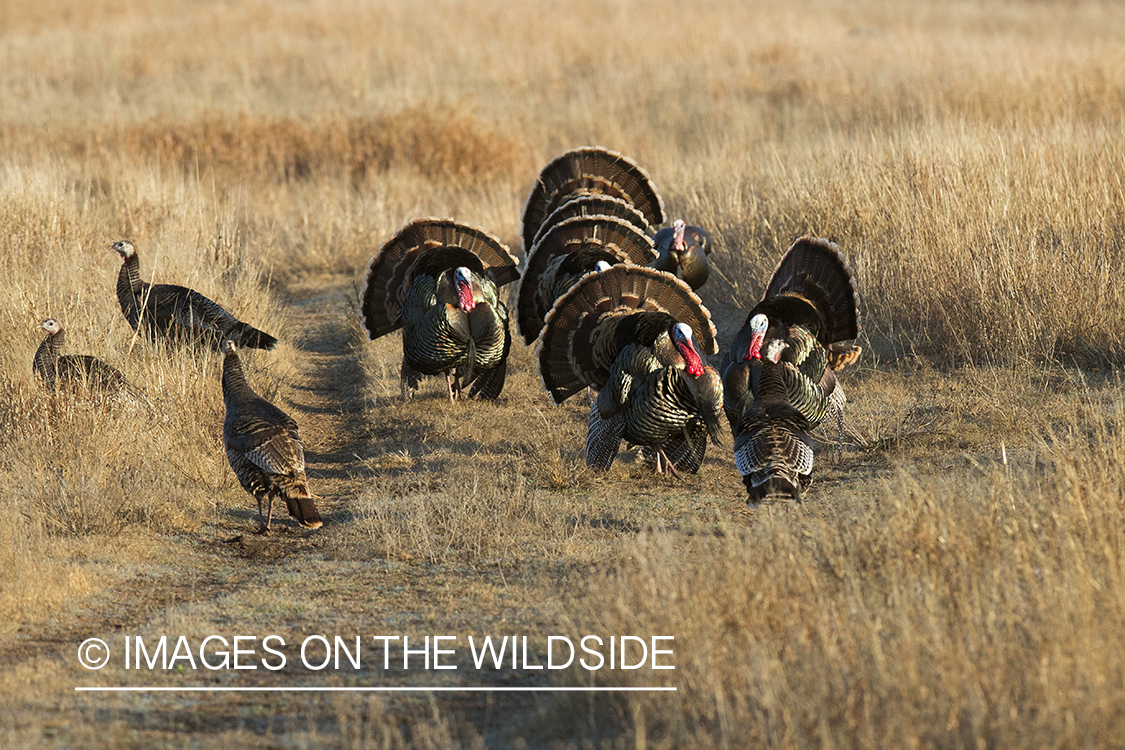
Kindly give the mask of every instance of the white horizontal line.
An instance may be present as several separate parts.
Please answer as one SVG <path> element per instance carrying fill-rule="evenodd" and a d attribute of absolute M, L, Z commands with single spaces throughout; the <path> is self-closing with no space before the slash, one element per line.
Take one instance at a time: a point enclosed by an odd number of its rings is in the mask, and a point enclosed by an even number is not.
<path fill-rule="evenodd" d="M 287 687 L 190 687 L 75 687 L 74 690 L 80 692 L 657 692 L 678 691 L 677 687 L 496 687 L 479 686 L 459 687 L 417 687 L 413 686 L 391 687 L 321 687 L 309 686 Z"/>

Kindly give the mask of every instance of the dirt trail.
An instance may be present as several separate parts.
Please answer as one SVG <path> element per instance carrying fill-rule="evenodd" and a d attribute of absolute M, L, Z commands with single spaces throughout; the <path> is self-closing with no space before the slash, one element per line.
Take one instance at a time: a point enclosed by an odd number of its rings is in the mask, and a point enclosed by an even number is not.
<path fill-rule="evenodd" d="M 157 743 L 164 732 L 190 730 L 203 746 L 243 746 L 247 736 L 277 738 L 306 732 L 310 721 L 327 734 L 337 733 L 361 703 L 345 710 L 328 698 L 271 697 L 253 701 L 233 700 L 226 694 L 156 694 L 139 703 L 133 696 L 73 692 L 76 685 L 168 685 L 179 677 L 165 673 L 88 672 L 77 665 L 76 650 L 80 641 L 93 636 L 118 645 L 128 633 L 154 638 L 174 633 L 283 633 L 289 666 L 281 671 L 190 673 L 186 676 L 197 684 L 281 686 L 355 680 L 359 684 L 467 681 L 473 684 L 508 684 L 514 676 L 503 672 L 477 674 L 464 670 L 449 674 L 385 671 L 365 660 L 361 670 L 333 676 L 297 668 L 302 635 L 326 633 L 429 632 L 465 628 L 465 612 L 474 612 L 473 629 L 495 621 L 512 630 L 537 621 L 539 594 L 526 594 L 512 574 L 473 565 L 412 562 L 372 555 L 357 521 L 356 503 L 376 478 L 366 460 L 387 442 L 371 433 L 360 354 L 365 343 L 355 321 L 351 277 L 339 275 L 300 279 L 285 290 L 287 328 L 281 335 L 297 352 L 281 352 L 293 362 L 278 404 L 298 422 L 305 447 L 306 470 L 326 526 L 312 533 L 293 524 L 282 507 L 271 536 L 257 536 L 253 499 L 238 489 L 221 501 L 218 517 L 195 533 L 141 539 L 153 551 L 84 604 L 0 640 L 0 698 L 8 693 L 13 710 L 0 709 L 0 724 L 35 733 L 48 724 L 99 731 L 119 721 Z M 466 722 L 498 743 L 510 721 L 538 706 L 533 696 L 479 694 L 437 698 L 420 720 L 430 723 L 435 705 L 456 722 Z M 397 715 L 422 710 L 413 698 L 387 698 L 386 709 Z M 37 683 L 36 699 L 23 698 L 27 676 Z"/>
<path fill-rule="evenodd" d="M 364 445 L 365 426 L 362 418 L 363 396 L 363 375 L 356 350 L 355 330 L 351 323 L 355 308 L 349 301 L 350 279 L 338 276 L 329 276 L 301 282 L 288 290 L 291 296 L 290 318 L 295 329 L 291 334 L 300 353 L 300 378 L 292 387 L 293 403 L 287 407 L 300 426 L 305 449 L 307 471 L 313 491 L 323 497 L 329 514 L 345 512 L 347 498 L 356 496 L 362 485 L 363 466 L 358 457 Z"/>
<path fill-rule="evenodd" d="M 357 457 L 364 440 L 362 413 L 362 374 L 352 339 L 354 329 L 348 324 L 350 279 L 341 275 L 306 281 L 288 291 L 292 326 L 287 337 L 301 352 L 297 379 L 290 389 L 294 402 L 281 404 L 299 423 L 306 448 L 307 469 L 313 491 L 321 496 L 322 513 L 329 521 L 322 533 L 311 534 L 291 525 L 284 509 L 275 507 L 275 536 L 281 538 L 261 538 L 251 533 L 254 523 L 253 500 L 245 495 L 246 507 L 224 512 L 217 527 L 163 541 L 171 546 L 167 554 L 182 563 L 173 569 L 163 565 L 142 568 L 80 609 L 63 612 L 51 620 L 0 638 L 0 663 L 10 668 L 38 657 L 54 657 L 71 663 L 77 642 L 99 631 L 137 632 L 172 606 L 236 597 L 242 589 L 261 587 L 271 576 L 285 573 L 284 558 L 318 549 L 350 518 L 349 502 L 362 489 L 365 469 Z M 256 559 L 257 569 L 238 562 L 247 557 Z"/>

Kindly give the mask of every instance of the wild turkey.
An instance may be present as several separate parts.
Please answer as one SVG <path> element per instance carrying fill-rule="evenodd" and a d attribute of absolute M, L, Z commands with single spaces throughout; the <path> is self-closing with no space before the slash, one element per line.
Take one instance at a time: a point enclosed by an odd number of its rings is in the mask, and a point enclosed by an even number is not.
<path fill-rule="evenodd" d="M 657 471 L 678 474 L 677 468 L 696 472 L 703 461 L 708 433 L 714 441 L 721 441 L 722 390 L 719 375 L 704 364 L 700 352 L 715 353 L 715 330 L 707 310 L 686 284 L 665 272 L 638 266 L 617 265 L 585 275 L 555 303 L 539 338 L 537 349 L 540 377 L 557 405 L 588 386 L 601 390 L 590 409 L 586 454 L 589 467 L 608 469 L 616 458 L 621 440 L 652 448 Z"/>
<path fill-rule="evenodd" d="M 272 520 L 272 506 L 275 498 L 283 498 L 291 516 L 302 526 L 309 529 L 318 529 L 323 525 L 307 483 L 303 447 L 296 422 L 287 414 L 255 393 L 247 383 L 235 342 L 227 340 L 220 345 L 224 355 L 222 381 L 222 387 L 226 412 L 223 427 L 223 440 L 227 458 L 242 487 L 258 501 L 259 533 L 268 533 Z M 263 502 L 267 508 L 263 514 Z"/>
<path fill-rule="evenodd" d="M 654 268 L 672 273 L 687 282 L 693 290 L 698 290 L 708 279 L 710 272 L 710 262 L 708 258 L 712 244 L 710 235 L 700 227 L 686 225 L 682 219 L 676 219 L 672 226 L 658 231 L 653 239 L 658 256 L 656 260 L 648 265 Z"/>
<path fill-rule="evenodd" d="M 626 200 L 612 196 L 586 193 L 568 198 L 544 220 L 532 239 L 531 247 L 535 246 L 549 229 L 567 219 L 578 217 L 608 216 L 620 219 L 634 226 L 644 235 L 652 237 L 653 229 L 644 215 Z"/>
<path fill-rule="evenodd" d="M 40 378 L 49 392 L 54 393 L 60 386 L 69 387 L 88 388 L 91 393 L 113 396 L 135 403 L 147 403 L 147 398 L 142 390 L 128 381 L 122 372 L 101 360 L 89 355 L 64 355 L 60 353 L 65 345 L 65 332 L 54 318 L 47 318 L 39 326 L 47 334 L 39 346 L 33 360 L 33 373 Z"/>
<path fill-rule="evenodd" d="M 601 147 L 580 147 L 560 155 L 547 164 L 540 173 L 526 201 L 522 217 L 521 238 L 525 254 L 529 253 L 534 244 L 534 238 L 550 215 L 565 202 L 582 195 L 601 195 L 619 198 L 633 206 L 652 227 L 664 222 L 663 203 L 647 172 L 630 159 L 620 154 Z"/>
<path fill-rule="evenodd" d="M 234 340 L 240 347 L 272 350 L 278 343 L 276 338 L 240 321 L 215 302 L 195 291 L 182 286 L 165 284 L 150 284 L 141 278 L 139 260 L 133 243 L 119 240 L 112 246 L 123 261 L 118 278 L 116 292 L 123 314 L 135 331 L 141 325 L 151 341 L 159 335 L 174 340 L 199 340 L 217 348 L 223 340 Z"/>
<path fill-rule="evenodd" d="M 779 339 L 773 339 L 767 345 L 766 358 L 757 357 L 736 364 L 737 376 L 745 376 L 747 388 L 753 395 L 753 400 L 732 426 L 735 461 L 748 493 L 748 502 L 757 503 L 771 495 L 785 495 L 799 502 L 802 490 L 810 484 L 813 465 L 813 450 L 808 433 L 812 426 L 802 411 L 790 402 L 789 390 L 792 382 L 791 366 L 778 360 L 787 343 Z M 723 385 L 731 382 L 731 370 Z"/>
<path fill-rule="evenodd" d="M 736 335 L 723 360 L 724 410 L 737 439 L 739 426 L 758 396 L 749 373 L 764 347 L 776 339 L 785 345 L 779 352 L 777 376 L 786 387 L 786 403 L 803 415 L 806 430 L 815 428 L 831 413 L 835 414 L 842 432 L 842 414 L 845 400 L 843 390 L 836 378 L 836 367 L 842 367 L 857 358 L 862 348 L 844 342 L 856 339 L 860 329 L 859 298 L 855 274 L 847 260 L 832 242 L 805 237 L 796 241 L 782 257 L 760 302 L 752 309 L 744 326 Z M 770 488 L 768 483 L 756 486 Z"/>
<path fill-rule="evenodd" d="M 531 345 L 538 337 L 547 314 L 558 298 L 581 276 L 592 270 L 600 259 L 613 265 L 624 263 L 643 265 L 653 261 L 655 254 L 651 239 L 631 223 L 611 216 L 592 216 L 577 216 L 563 220 L 551 227 L 532 248 L 527 258 L 517 297 L 517 324 L 526 344 Z"/>
<path fill-rule="evenodd" d="M 402 327 L 404 351 L 401 378 L 404 398 L 416 388 L 421 376 L 445 374 L 450 400 L 459 399 L 463 385 L 470 386 L 470 396 L 496 400 L 503 389 L 511 341 L 507 307 L 499 298 L 498 287 L 518 279 L 517 260 L 499 240 L 484 231 L 449 220 L 423 219 L 410 223 L 381 247 L 369 263 L 359 311 L 371 341 Z"/>

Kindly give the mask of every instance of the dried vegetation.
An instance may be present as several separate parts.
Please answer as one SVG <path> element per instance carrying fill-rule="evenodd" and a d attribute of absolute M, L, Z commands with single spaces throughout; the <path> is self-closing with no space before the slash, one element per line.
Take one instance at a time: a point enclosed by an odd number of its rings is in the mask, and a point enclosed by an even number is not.
<path fill-rule="evenodd" d="M 1125 694 L 1122 385 L 1116 372 L 1125 361 L 1125 169 L 1123 8 L 1112 3 L 737 2 L 553 5 L 466 0 L 437 4 L 47 0 L 0 7 L 0 325 L 10 340 L 0 355 L 0 618 L 0 742 L 6 745 L 444 747 L 498 745 L 679 747 L 1106 746 L 1121 736 Z M 728 446 L 712 450 L 701 474 L 673 484 L 653 478 L 628 454 L 606 477 L 583 466 L 584 405 L 550 406 L 536 379 L 532 354 L 517 344 L 501 401 L 447 406 L 438 380 L 407 404 L 398 397 L 399 338 L 364 343 L 351 310 L 366 260 L 384 239 L 418 215 L 450 216 L 487 228 L 517 248 L 520 210 L 539 166 L 564 149 L 594 142 L 631 155 L 651 172 L 671 213 L 708 228 L 716 239 L 715 273 L 703 292 L 726 342 L 791 239 L 807 232 L 835 240 L 856 266 L 864 293 L 865 359 L 842 377 L 852 406 L 840 461 L 826 431 L 809 504 L 744 509 Z M 611 685 L 676 684 L 678 693 L 585 700 L 310 698 L 75 697 L 74 684 L 165 684 L 170 675 L 90 675 L 72 664 L 74 644 L 91 635 L 239 630 L 262 632 L 528 633 L 533 638 L 587 632 L 676 635 L 676 671 L 598 676 Z M 210 350 L 166 349 L 132 336 L 111 293 L 119 265 L 108 244 L 123 237 L 136 242 L 144 276 L 197 288 L 285 343 L 249 359 L 251 385 L 298 417 L 329 523 L 318 535 L 233 540 L 252 527 L 253 504 L 231 476 L 220 448 L 219 358 Z M 153 412 L 45 397 L 29 367 L 46 316 L 63 322 L 70 351 L 102 357 L 150 392 Z M 380 672 L 349 677 L 284 673 L 253 684 L 383 680 Z M 552 678 L 565 685 L 590 679 L 574 672 Z"/>

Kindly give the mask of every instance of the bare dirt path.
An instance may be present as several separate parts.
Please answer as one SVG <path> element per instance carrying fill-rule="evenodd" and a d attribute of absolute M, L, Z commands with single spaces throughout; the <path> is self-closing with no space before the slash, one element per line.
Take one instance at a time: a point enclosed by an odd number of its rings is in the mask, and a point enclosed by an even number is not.
<path fill-rule="evenodd" d="M 413 697 L 371 703 L 367 697 L 271 695 L 250 698 L 224 693 L 146 695 L 75 693 L 75 685 L 164 686 L 191 684 L 286 686 L 309 684 L 428 684 L 434 679 L 468 680 L 472 684 L 503 684 L 512 675 L 457 672 L 449 675 L 374 669 L 367 660 L 361 670 L 330 673 L 297 668 L 301 637 L 311 633 L 356 637 L 386 632 L 425 633 L 463 630 L 466 621 L 513 617 L 512 628 L 526 616 L 528 597 L 508 573 L 463 565 L 396 560 L 370 554 L 356 503 L 378 478 L 370 460 L 395 447 L 370 431 L 360 355 L 365 344 L 355 319 L 351 276 L 303 278 L 284 290 L 289 327 L 282 335 L 296 350 L 278 403 L 300 424 L 311 490 L 318 495 L 325 527 L 312 533 L 293 525 L 282 510 L 269 537 L 254 535 L 253 501 L 239 489 L 223 497 L 216 520 L 195 533 L 139 539 L 154 551 L 91 599 L 25 631 L 0 638 L 0 693 L 11 697 L 0 711 L 0 729 L 9 729 L 16 744 L 42 736 L 77 745 L 110 731 L 123 731 L 157 744 L 186 730 L 199 746 L 227 748 L 266 741 L 285 742 L 310 731 L 334 734 L 373 710 L 401 717 L 423 713 L 422 723 L 430 725 L 440 709 L 440 727 L 466 723 L 496 741 L 504 732 L 495 712 L 523 715 L 533 705 L 526 699 L 477 694 L 421 703 Z M 197 640 L 209 635 L 282 633 L 290 665 L 278 672 L 132 672 L 112 668 L 89 673 L 74 658 L 80 641 L 97 636 L 118 649 L 126 634 L 154 640 L 186 632 Z"/>

